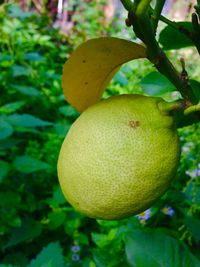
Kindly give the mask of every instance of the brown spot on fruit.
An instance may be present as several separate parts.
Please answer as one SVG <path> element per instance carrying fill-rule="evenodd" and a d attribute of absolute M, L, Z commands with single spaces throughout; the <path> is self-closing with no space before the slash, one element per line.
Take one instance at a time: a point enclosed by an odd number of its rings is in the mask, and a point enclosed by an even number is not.
<path fill-rule="evenodd" d="M 82 60 L 82 63 L 86 63 L 86 60 Z"/>
<path fill-rule="evenodd" d="M 140 122 L 138 121 L 130 120 L 128 124 L 130 127 L 135 129 L 136 128 L 140 126 Z"/>
<path fill-rule="evenodd" d="M 88 85 L 88 82 L 85 82 L 85 85 Z"/>

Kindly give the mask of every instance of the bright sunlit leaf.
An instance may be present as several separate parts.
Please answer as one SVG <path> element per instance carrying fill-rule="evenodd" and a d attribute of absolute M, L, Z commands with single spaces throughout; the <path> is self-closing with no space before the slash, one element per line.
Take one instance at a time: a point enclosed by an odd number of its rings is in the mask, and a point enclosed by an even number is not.
<path fill-rule="evenodd" d="M 82 44 L 74 51 L 65 64 L 63 71 L 62 84 L 66 100 L 80 112 L 84 110 L 91 105 L 96 103 L 101 97 L 106 87 L 121 65 L 131 60 L 146 57 L 146 49 L 144 46 L 122 39 L 110 37 L 101 37 L 103 38 L 92 39 Z"/>

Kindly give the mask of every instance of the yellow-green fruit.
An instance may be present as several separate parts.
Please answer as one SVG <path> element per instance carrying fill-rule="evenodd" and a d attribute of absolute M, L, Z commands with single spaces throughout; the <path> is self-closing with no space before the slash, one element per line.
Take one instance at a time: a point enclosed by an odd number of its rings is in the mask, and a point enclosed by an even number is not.
<path fill-rule="evenodd" d="M 121 95 L 104 100 L 90 107 L 82 113 L 72 126 L 62 146 L 59 157 L 58 164 L 58 175 L 62 190 L 69 203 L 76 209 L 92 218 L 107 219 L 118 219 L 139 213 L 150 207 L 165 191 L 174 177 L 176 172 L 179 160 L 179 142 L 176 129 L 173 118 L 166 112 L 161 111 L 160 107 L 164 106 L 165 102 L 159 98 L 148 97 L 137 95 Z"/>

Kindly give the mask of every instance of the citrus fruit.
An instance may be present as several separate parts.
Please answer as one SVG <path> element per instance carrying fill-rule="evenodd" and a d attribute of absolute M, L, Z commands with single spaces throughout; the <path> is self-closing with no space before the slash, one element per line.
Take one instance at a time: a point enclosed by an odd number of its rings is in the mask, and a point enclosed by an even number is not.
<path fill-rule="evenodd" d="M 58 174 L 60 185 L 65 196 L 71 205 L 76 209 L 90 217 L 101 219 L 118 219 L 139 213 L 150 207 L 166 190 L 175 176 L 179 160 L 179 154 L 180 150 L 176 127 L 173 117 L 169 112 L 164 112 L 162 107 L 166 104 L 161 98 L 148 97 L 139 95 L 119 95 L 101 101 L 85 110 L 75 122 L 68 133 L 62 145 L 58 161 Z"/>

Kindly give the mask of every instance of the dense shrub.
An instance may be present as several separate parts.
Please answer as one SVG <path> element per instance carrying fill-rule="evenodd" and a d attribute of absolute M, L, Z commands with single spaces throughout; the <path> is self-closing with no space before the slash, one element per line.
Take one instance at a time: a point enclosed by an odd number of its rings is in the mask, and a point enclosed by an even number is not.
<path fill-rule="evenodd" d="M 0 96 L 0 228 L 1 266 L 46 266 L 50 267 L 75 266 L 106 267 L 121 266 L 199 266 L 198 254 L 200 242 L 200 207 L 200 125 L 196 124 L 180 129 L 179 133 L 182 146 L 182 153 L 181 162 L 176 180 L 159 202 L 142 214 L 119 221 L 105 221 L 89 219 L 78 213 L 67 203 L 62 194 L 58 183 L 56 171 L 56 163 L 61 144 L 70 126 L 79 114 L 69 105 L 65 102 L 61 88 L 62 67 L 74 44 L 78 44 L 89 37 L 99 36 L 105 33 L 117 35 L 120 27 L 109 27 L 98 20 L 98 9 L 92 13 L 93 20 L 77 25 L 70 37 L 62 34 L 52 26 L 52 21 L 47 17 L 31 12 L 24 13 L 18 6 L 12 4 L 1 7 L 0 26 Z M 140 86 L 145 89 L 144 80 L 139 84 L 140 80 L 154 68 L 147 63 L 138 61 L 123 67 L 113 80 L 104 96 L 122 93 L 144 93 Z M 87 13 L 95 9 L 97 4 L 91 3 Z"/>

